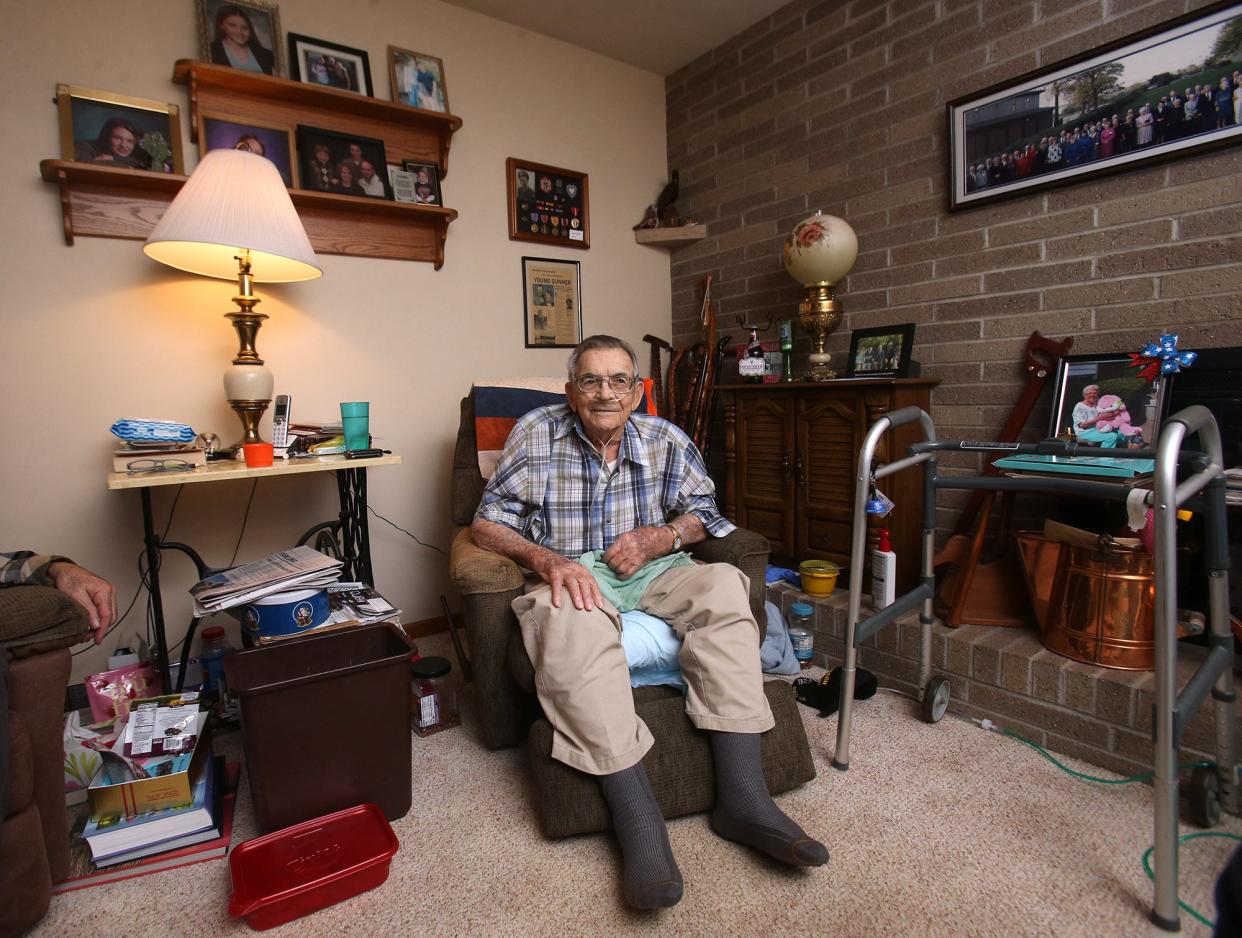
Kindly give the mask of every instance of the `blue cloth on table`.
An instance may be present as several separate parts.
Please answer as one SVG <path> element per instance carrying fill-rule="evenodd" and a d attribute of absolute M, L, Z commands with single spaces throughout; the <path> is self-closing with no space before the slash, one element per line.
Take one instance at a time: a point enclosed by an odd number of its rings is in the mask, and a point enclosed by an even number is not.
<path fill-rule="evenodd" d="M 781 581 L 787 582 L 797 588 L 801 588 L 800 576 L 795 570 L 769 565 L 766 570 L 765 583 L 769 585 Z"/>

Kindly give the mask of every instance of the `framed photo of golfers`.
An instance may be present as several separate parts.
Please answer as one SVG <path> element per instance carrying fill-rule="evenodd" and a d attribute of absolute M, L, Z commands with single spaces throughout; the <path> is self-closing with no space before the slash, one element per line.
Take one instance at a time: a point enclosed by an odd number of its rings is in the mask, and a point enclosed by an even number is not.
<path fill-rule="evenodd" d="M 1242 137 L 1242 2 L 1215 4 L 1101 47 L 950 102 L 947 106 L 950 158 L 950 209 L 959 209 L 1237 143 Z"/>
<path fill-rule="evenodd" d="M 506 162 L 509 239 L 583 249 L 590 247 L 588 175 L 583 173 L 509 157 Z"/>
<path fill-rule="evenodd" d="M 573 348 L 583 339 L 580 270 L 580 262 L 538 257 L 522 257 L 525 321 L 525 348 Z"/>
<path fill-rule="evenodd" d="M 866 377 L 884 378 L 905 377 L 909 376 L 915 324 L 909 323 L 861 329 L 852 331 L 846 376 L 855 378 Z"/>

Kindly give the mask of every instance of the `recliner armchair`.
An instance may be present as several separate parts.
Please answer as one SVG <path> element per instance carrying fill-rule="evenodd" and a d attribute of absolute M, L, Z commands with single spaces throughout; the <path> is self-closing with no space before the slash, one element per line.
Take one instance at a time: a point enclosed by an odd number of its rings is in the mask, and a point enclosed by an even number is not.
<path fill-rule="evenodd" d="M 542 716 L 534 689 L 534 674 L 510 603 L 524 591 L 524 577 L 514 561 L 474 544 L 469 528 L 485 487 L 479 470 L 475 428 L 474 391 L 461 400 L 461 418 L 452 471 L 452 510 L 454 523 L 464 526 L 454 539 L 450 556 L 450 574 L 463 599 L 465 624 L 483 740 L 492 749 L 516 746 L 528 733 L 527 746 L 533 773 L 537 807 L 544 832 L 552 837 L 610 829 L 610 818 L 597 784 L 590 777 L 551 758 L 552 728 Z M 635 689 L 635 707 L 657 742 L 643 761 L 666 818 L 708 810 L 714 802 L 714 780 L 709 743 L 685 715 L 683 695 L 671 687 L 648 687 Z M 815 771 L 791 686 L 781 681 L 769 681 L 764 685 L 777 725 L 763 736 L 762 748 L 765 779 L 773 795 L 813 779 Z M 690 549 L 697 560 L 734 563 L 749 577 L 751 606 L 759 622 L 765 622 L 765 576 L 769 551 L 768 540 L 754 532 L 738 529 L 724 538 L 710 538 Z"/>

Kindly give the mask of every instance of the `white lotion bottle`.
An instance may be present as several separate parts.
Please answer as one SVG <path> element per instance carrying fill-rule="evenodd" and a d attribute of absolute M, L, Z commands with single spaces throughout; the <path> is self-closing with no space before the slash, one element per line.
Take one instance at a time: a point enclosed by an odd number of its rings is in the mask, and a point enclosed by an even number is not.
<path fill-rule="evenodd" d="M 872 553 L 871 563 L 872 579 L 872 596 L 874 609 L 881 610 L 895 601 L 896 556 L 891 547 L 889 530 L 881 528 L 877 532 L 879 540 L 878 547 Z"/>

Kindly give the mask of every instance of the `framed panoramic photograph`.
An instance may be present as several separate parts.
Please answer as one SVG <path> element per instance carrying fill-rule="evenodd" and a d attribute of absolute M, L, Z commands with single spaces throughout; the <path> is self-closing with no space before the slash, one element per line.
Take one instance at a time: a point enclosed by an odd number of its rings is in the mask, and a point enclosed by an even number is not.
<path fill-rule="evenodd" d="M 861 329 L 852 331 L 846 377 L 905 377 L 909 375 L 911 354 L 915 329 L 915 323 L 909 323 Z"/>
<path fill-rule="evenodd" d="M 271 75 L 283 75 L 282 42 L 278 6 L 265 0 L 197 0 L 199 15 L 200 57 L 214 64 Z"/>
<path fill-rule="evenodd" d="M 1220 3 L 1097 49 L 1090 54 L 1058 63 L 949 103 L 950 209 L 955 210 L 1237 142 L 1242 133 L 1242 3 Z"/>
<path fill-rule="evenodd" d="M 391 93 L 394 101 L 414 107 L 444 113 L 449 111 L 444 74 L 444 67 L 441 59 L 389 45 L 388 52 Z"/>
<path fill-rule="evenodd" d="M 387 163 L 383 140 L 354 135 L 347 135 L 299 124 L 296 131 L 297 147 L 300 160 L 300 176 L 302 188 L 348 195 L 393 199 L 387 177 Z"/>
<path fill-rule="evenodd" d="M 365 50 L 353 48 L 293 33 L 288 33 L 290 78 L 303 82 L 371 96 L 373 88 L 368 54 Z"/>
<path fill-rule="evenodd" d="M 1049 436 L 1072 437 L 1079 442 L 1107 448 L 1149 448 L 1154 446 L 1164 413 L 1168 380 L 1158 376 L 1151 383 L 1140 377 L 1128 354 L 1071 355 L 1061 359 L 1056 380 Z"/>
<path fill-rule="evenodd" d="M 590 247 L 588 178 L 586 174 L 509 157 L 506 162 L 509 239 L 586 249 Z"/>
<path fill-rule="evenodd" d="M 57 84 L 56 92 L 63 159 L 131 169 L 180 174 L 184 172 L 178 105 L 66 84 Z"/>
<path fill-rule="evenodd" d="M 252 119 L 216 113 L 200 109 L 198 113 L 198 136 L 200 156 L 214 149 L 237 149 L 250 151 L 267 158 L 276 166 L 287 187 L 297 188 L 296 150 L 293 131 L 288 126 L 262 123 Z"/>
<path fill-rule="evenodd" d="M 418 162 L 406 159 L 404 163 L 404 169 L 413 175 L 414 201 L 423 204 L 442 206 L 443 202 L 440 189 L 438 165 L 432 163 Z"/>
<path fill-rule="evenodd" d="M 539 347 L 572 348 L 583 339 L 580 276 L 580 262 L 545 258 L 522 257 L 525 318 L 525 348 Z"/>

